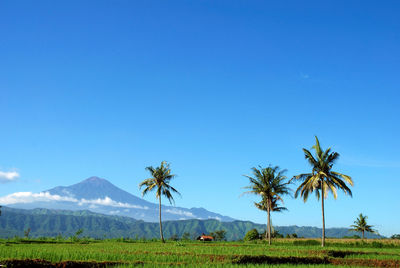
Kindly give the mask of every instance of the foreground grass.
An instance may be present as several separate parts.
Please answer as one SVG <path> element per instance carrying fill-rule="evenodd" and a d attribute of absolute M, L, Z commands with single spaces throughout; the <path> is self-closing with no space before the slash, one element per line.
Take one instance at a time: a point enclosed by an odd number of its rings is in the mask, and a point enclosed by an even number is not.
<path fill-rule="evenodd" d="M 217 242 L 205 243 L 193 241 L 177 242 L 170 241 L 166 243 L 126 240 L 79 240 L 75 241 L 50 239 L 45 240 L 36 239 L 30 240 L 16 239 L 14 240 L 0 240 L 0 262 L 10 267 L 17 264 L 17 260 L 24 261 L 26 265 L 30 265 L 26 260 L 35 260 L 36 264 L 40 263 L 49 265 L 54 264 L 66 263 L 73 266 L 78 264 L 93 267 L 109 266 L 113 265 L 120 266 L 136 266 L 157 267 L 161 266 L 234 267 L 265 267 L 265 265 L 273 265 L 285 267 L 294 265 L 311 267 L 315 266 L 322 267 L 331 267 L 339 265 L 396 267 L 400 267 L 400 242 L 395 240 L 372 240 L 365 242 L 357 240 L 328 239 L 326 248 L 320 248 L 318 240 L 286 239 L 277 239 L 273 245 L 269 246 L 262 242 L 255 243 L 245 242 Z"/>

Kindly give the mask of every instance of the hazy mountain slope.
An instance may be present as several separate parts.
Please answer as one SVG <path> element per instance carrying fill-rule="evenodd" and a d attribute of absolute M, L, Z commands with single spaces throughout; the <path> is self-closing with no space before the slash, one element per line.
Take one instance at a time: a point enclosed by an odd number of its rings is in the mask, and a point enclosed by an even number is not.
<path fill-rule="evenodd" d="M 91 177 L 79 183 L 69 186 L 60 186 L 38 193 L 15 193 L 4 197 L 0 197 L 0 203 L 11 207 L 25 209 L 43 208 L 52 209 L 77 210 L 89 210 L 98 213 L 131 217 L 140 220 L 151 222 L 158 222 L 158 205 L 145 200 L 129 193 L 117 187 L 108 181 L 97 177 Z M 209 211 L 203 208 L 186 208 L 163 205 L 162 207 L 164 220 L 208 219 L 217 219 L 223 221 L 233 221 L 233 218 Z"/>
<path fill-rule="evenodd" d="M 159 224 L 153 223 L 138 221 L 128 217 L 112 216 L 99 214 L 88 211 L 73 211 L 38 209 L 30 210 L 16 209 L 4 207 L 2 215 L 0 218 L 0 237 L 4 238 L 8 237 L 12 237 L 16 235 L 23 236 L 24 230 L 31 228 L 31 237 L 46 236 L 54 236 L 61 235 L 67 237 L 73 235 L 77 230 L 81 229 L 85 230 L 82 235 L 97 238 L 113 238 L 117 237 L 146 238 L 159 238 Z M 261 224 L 257 224 L 247 221 L 243 221 L 223 222 L 215 220 L 182 220 L 180 221 L 169 221 L 163 222 L 164 233 L 167 238 L 177 234 L 180 238 L 185 231 L 190 234 L 192 238 L 203 233 L 208 233 L 218 230 L 223 229 L 227 231 L 227 240 L 233 240 L 242 239 L 247 231 L 256 227 L 260 232 L 265 230 L 266 226 Z M 295 233 L 300 237 L 320 237 L 321 229 L 315 227 L 279 226 L 274 228 L 284 235 Z M 350 236 L 356 234 L 353 232 L 349 232 L 347 228 L 327 228 L 326 232 L 328 237 L 337 237 Z M 367 234 L 367 237 L 371 238 L 379 236 L 372 234 Z"/>
<path fill-rule="evenodd" d="M 104 179 L 96 177 L 91 177 L 81 182 L 70 186 L 59 186 L 48 190 L 43 192 L 48 192 L 53 195 L 68 196 L 76 198 L 90 200 L 99 199 L 103 199 L 108 197 L 117 202 L 133 204 L 135 205 L 152 207 L 157 205 L 149 202 L 143 199 L 129 193 L 117 187 L 108 181 Z"/>

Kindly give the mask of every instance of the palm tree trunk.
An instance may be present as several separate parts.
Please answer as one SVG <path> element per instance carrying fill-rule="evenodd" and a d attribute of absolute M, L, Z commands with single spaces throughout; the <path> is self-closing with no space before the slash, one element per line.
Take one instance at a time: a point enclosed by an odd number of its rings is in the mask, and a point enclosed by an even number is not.
<path fill-rule="evenodd" d="M 321 181 L 321 191 L 322 207 L 322 242 L 321 246 L 324 247 L 325 245 L 325 224 L 324 207 L 324 196 L 323 181 Z"/>
<path fill-rule="evenodd" d="M 270 210 L 269 206 L 267 210 L 268 214 L 268 225 L 267 223 L 268 227 L 267 225 L 268 231 L 268 242 L 270 246 L 271 244 L 271 227 L 270 214 Z"/>
<path fill-rule="evenodd" d="M 362 238 L 364 241 L 364 231 L 362 231 Z"/>
<path fill-rule="evenodd" d="M 161 196 L 159 196 L 159 218 L 160 232 L 161 240 L 164 244 L 165 241 L 163 235 L 162 227 L 161 212 Z"/>

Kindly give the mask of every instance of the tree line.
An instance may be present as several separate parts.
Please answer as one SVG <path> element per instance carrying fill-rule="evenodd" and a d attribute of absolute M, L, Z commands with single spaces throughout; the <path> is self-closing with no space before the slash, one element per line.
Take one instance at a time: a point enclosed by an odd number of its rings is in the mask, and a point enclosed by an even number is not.
<path fill-rule="evenodd" d="M 306 160 L 310 165 L 312 171 L 293 176 L 290 180 L 285 176 L 286 170 L 282 170 L 277 166 L 269 166 L 264 168 L 261 166 L 251 168 L 252 175 L 244 175 L 249 181 L 249 185 L 243 188 L 248 190 L 243 194 L 255 194 L 262 199 L 258 202 L 254 202 L 256 208 L 267 212 L 267 227 L 266 238 L 271 245 L 271 212 L 279 212 L 287 210 L 283 205 L 283 198 L 291 193 L 290 185 L 296 183 L 301 183 L 295 191 L 294 198 L 301 197 L 305 203 L 309 196 L 314 193 L 317 199 L 321 201 L 322 229 L 321 246 L 325 247 L 325 207 L 324 202 L 330 192 L 336 200 L 337 196 L 337 190 L 341 190 L 347 195 L 352 196 L 352 192 L 349 186 L 353 186 L 353 181 L 351 177 L 333 170 L 333 166 L 337 161 L 340 153 L 334 152 L 330 148 L 323 150 L 317 137 L 315 137 L 315 143 L 311 149 L 315 152 L 314 156 L 308 149 L 303 148 L 304 156 Z M 174 201 L 172 193 L 180 194 L 175 188 L 170 185 L 170 181 L 176 176 L 171 171 L 170 166 L 167 162 L 163 161 L 159 167 L 146 167 L 146 170 L 150 172 L 151 177 L 146 179 L 139 184 L 139 188 L 145 188 L 142 192 L 143 196 L 154 190 L 156 191 L 156 197 L 159 202 L 159 220 L 161 241 L 165 242 L 162 229 L 161 206 L 161 197 L 165 196 L 172 205 Z M 362 232 L 363 238 L 365 232 L 374 232 L 371 226 L 366 223 L 366 217 L 361 214 L 352 226 L 353 230 Z"/>

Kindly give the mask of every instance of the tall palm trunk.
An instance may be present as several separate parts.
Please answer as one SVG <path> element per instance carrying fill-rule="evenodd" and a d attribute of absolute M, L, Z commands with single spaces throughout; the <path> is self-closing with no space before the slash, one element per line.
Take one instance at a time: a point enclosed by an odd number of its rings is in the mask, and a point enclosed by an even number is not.
<path fill-rule="evenodd" d="M 160 232 L 161 240 L 164 244 L 165 242 L 163 235 L 162 227 L 161 212 L 161 194 L 159 197 L 159 218 Z"/>
<path fill-rule="evenodd" d="M 268 242 L 270 246 L 271 244 L 271 227 L 270 212 L 270 205 L 268 200 L 267 214 L 268 212 L 268 224 L 267 222 L 268 227 L 267 225 L 268 231 Z"/>
<path fill-rule="evenodd" d="M 322 245 L 320 246 L 324 247 L 325 245 L 325 224 L 324 207 L 324 194 L 323 183 L 323 179 L 321 182 L 321 191 L 322 207 Z"/>
<path fill-rule="evenodd" d="M 364 241 L 364 229 L 362 232 L 362 238 Z"/>

